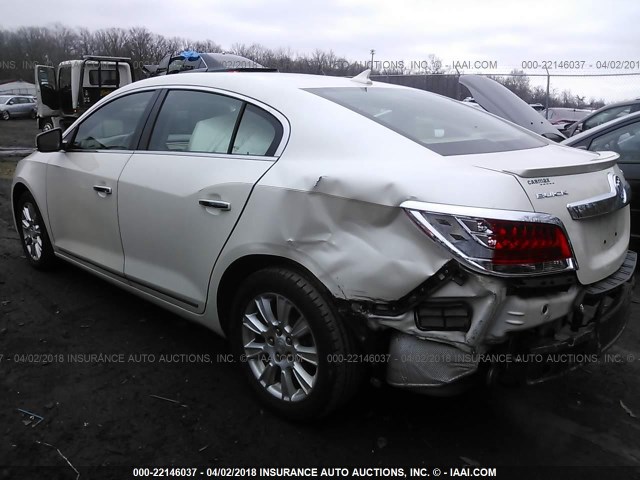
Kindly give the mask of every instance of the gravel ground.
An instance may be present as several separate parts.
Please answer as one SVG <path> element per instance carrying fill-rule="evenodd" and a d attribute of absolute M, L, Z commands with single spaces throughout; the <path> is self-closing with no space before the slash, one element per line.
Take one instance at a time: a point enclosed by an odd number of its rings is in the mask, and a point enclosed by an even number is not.
<path fill-rule="evenodd" d="M 611 353 L 619 354 L 622 361 L 593 364 L 559 380 L 535 387 L 516 389 L 481 389 L 453 398 L 430 398 L 387 388 L 366 387 L 346 409 L 318 424 L 299 425 L 286 422 L 261 409 L 240 376 L 237 365 L 221 360 L 230 351 L 223 340 L 204 328 L 185 321 L 68 264 L 48 274 L 32 270 L 23 256 L 10 214 L 10 179 L 16 158 L 0 159 L 0 463 L 0 478 L 17 478 L 10 466 L 59 466 L 61 478 L 76 478 L 62 455 L 79 471 L 91 466 L 251 465 L 284 466 L 315 465 L 420 466 L 478 464 L 485 466 L 513 465 L 640 466 L 640 292 L 636 291 L 630 323 Z M 122 354 L 123 362 L 77 361 L 92 354 Z M 18 408 L 41 416 L 32 420 Z M 0 124 L 0 138 L 6 124 Z"/>

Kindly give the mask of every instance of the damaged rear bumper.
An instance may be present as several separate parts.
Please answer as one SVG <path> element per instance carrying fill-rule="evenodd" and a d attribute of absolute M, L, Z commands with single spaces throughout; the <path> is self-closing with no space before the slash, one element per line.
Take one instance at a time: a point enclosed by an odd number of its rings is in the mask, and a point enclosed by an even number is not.
<path fill-rule="evenodd" d="M 527 289 L 501 280 L 469 273 L 457 275 L 449 264 L 436 288 L 411 297 L 413 301 L 399 312 L 397 304 L 375 309 L 362 307 L 370 327 L 376 329 L 390 329 L 389 356 L 385 376 L 388 384 L 435 394 L 452 394 L 481 379 L 491 382 L 535 384 L 561 375 L 583 364 L 597 361 L 599 355 L 613 344 L 621 334 L 627 322 L 637 256 L 634 252 L 628 252 L 625 261 L 618 271 L 598 283 L 586 286 L 564 280 L 535 283 Z M 462 304 L 470 310 L 470 323 L 465 331 L 446 328 L 446 319 L 441 329 L 430 331 L 420 327 L 419 316 L 434 305 L 444 305 L 442 312 L 455 312 L 450 315 L 457 323 L 463 314 Z M 428 307 L 422 306 L 421 299 L 428 303 Z"/>

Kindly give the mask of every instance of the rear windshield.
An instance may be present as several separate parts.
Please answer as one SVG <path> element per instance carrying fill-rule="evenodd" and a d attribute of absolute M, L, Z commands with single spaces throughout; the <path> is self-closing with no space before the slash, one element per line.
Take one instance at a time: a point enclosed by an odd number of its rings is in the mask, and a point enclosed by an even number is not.
<path fill-rule="evenodd" d="M 511 125 L 483 111 L 444 97 L 415 89 L 348 87 L 332 88 L 312 88 L 307 91 L 332 101 L 364 116 L 412 140 L 441 155 L 459 155 L 528 149 L 548 145 L 545 140 Z"/>
<path fill-rule="evenodd" d="M 89 79 L 90 85 L 93 85 L 97 86 L 101 85 L 106 86 L 118 86 L 118 78 L 116 70 L 106 70 L 104 69 L 100 71 L 98 69 L 94 70 L 89 70 Z"/>

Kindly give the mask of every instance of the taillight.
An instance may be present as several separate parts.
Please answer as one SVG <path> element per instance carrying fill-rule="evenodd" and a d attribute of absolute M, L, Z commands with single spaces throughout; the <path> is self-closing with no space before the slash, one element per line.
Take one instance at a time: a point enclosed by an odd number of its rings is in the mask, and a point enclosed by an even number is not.
<path fill-rule="evenodd" d="M 544 214 L 426 204 L 419 202 L 405 202 L 402 206 L 416 224 L 432 238 L 444 246 L 470 267 L 497 274 L 510 275 L 542 274 L 574 269 L 574 263 L 571 247 L 561 222 L 554 217 Z"/>

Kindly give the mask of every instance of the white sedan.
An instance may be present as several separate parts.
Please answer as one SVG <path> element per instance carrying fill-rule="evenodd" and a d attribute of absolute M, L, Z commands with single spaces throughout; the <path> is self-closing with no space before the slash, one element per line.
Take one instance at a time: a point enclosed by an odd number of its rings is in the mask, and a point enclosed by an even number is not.
<path fill-rule="evenodd" d="M 349 399 L 365 375 L 374 375 L 393 385 L 436 394 L 453 393 L 479 380 L 536 383 L 566 372 L 610 346 L 625 327 L 636 254 L 629 251 L 629 191 L 613 152 L 592 153 L 561 146 L 490 114 L 443 97 L 415 89 L 370 82 L 366 73 L 352 79 L 264 72 L 207 72 L 163 76 L 132 83 L 105 97 L 63 133 L 58 128 L 37 136 L 38 151 L 19 163 L 12 186 L 14 219 L 28 260 L 35 268 L 48 268 L 61 258 L 148 300 L 227 336 L 253 389 L 267 406 L 295 420 L 326 415 Z"/>

